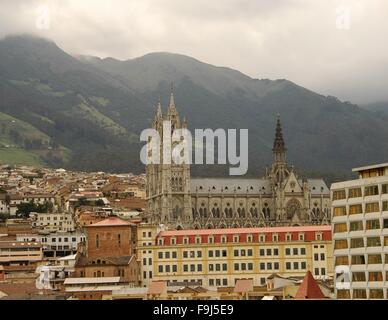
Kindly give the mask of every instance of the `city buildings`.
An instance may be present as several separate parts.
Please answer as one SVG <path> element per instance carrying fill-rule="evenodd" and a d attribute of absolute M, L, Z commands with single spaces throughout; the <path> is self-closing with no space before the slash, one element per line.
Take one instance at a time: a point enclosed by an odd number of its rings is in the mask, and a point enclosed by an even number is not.
<path fill-rule="evenodd" d="M 335 290 L 337 299 L 388 299 L 388 188 L 388 163 L 375 165 L 352 169 L 360 176 L 356 180 L 334 183 L 331 188 L 332 198 L 332 215 L 334 250 L 334 263 L 344 278 L 338 280 Z"/>

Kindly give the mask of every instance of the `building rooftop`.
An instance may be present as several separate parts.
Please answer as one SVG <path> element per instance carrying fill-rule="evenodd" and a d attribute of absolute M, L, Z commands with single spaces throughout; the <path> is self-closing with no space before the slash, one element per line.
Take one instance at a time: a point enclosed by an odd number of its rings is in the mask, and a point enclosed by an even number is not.
<path fill-rule="evenodd" d="M 361 171 L 377 169 L 382 168 L 388 168 L 388 163 L 384 163 L 380 164 L 372 165 L 362 167 L 354 168 L 351 170 L 354 172 L 361 172 Z"/>
<path fill-rule="evenodd" d="M 132 225 L 131 223 L 124 220 L 120 218 L 115 216 L 112 216 L 105 219 L 96 223 L 92 224 L 86 227 L 98 227 L 115 226 L 128 226 Z"/>
<path fill-rule="evenodd" d="M 307 271 L 302 283 L 301 283 L 295 296 L 295 299 L 324 299 L 325 297 L 321 290 L 316 281 L 313 277 L 310 271 Z"/>
<path fill-rule="evenodd" d="M 73 285 L 92 284 L 105 284 L 120 283 L 120 277 L 85 277 L 83 278 L 66 278 L 64 282 L 65 285 Z"/>

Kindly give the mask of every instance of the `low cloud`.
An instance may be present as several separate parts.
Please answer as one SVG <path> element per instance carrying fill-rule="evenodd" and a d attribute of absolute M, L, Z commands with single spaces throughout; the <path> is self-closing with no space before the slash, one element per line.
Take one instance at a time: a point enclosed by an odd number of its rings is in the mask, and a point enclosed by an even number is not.
<path fill-rule="evenodd" d="M 256 78 L 285 78 L 318 92 L 337 96 L 341 99 L 359 103 L 388 100 L 386 77 L 388 65 L 388 45 L 385 39 L 388 31 L 388 2 L 384 0 L 357 1 L 353 0 L 284 0 L 280 1 L 236 0 L 209 1 L 201 0 L 131 0 L 54 0 L 50 1 L 36 0 L 2 0 L 0 11 L 0 36 L 18 33 L 32 33 L 52 39 L 67 52 L 105 57 L 110 56 L 122 59 L 134 58 L 150 52 L 163 51 L 182 53 L 212 64 L 232 67 Z"/>

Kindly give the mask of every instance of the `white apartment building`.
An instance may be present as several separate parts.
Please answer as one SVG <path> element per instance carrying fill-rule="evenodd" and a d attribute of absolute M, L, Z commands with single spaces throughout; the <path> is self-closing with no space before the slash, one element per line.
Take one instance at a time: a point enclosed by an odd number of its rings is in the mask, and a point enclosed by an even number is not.
<path fill-rule="evenodd" d="M 52 232 L 62 231 L 67 232 L 71 232 L 75 230 L 75 223 L 73 217 L 71 213 L 41 213 L 31 212 L 30 217 L 32 220 L 32 227 L 37 228 L 47 231 Z"/>
<path fill-rule="evenodd" d="M 44 257 L 50 260 L 54 260 L 59 257 L 63 257 L 77 253 L 78 245 L 82 242 L 86 242 L 86 235 L 81 232 L 56 232 L 58 233 L 44 234 L 18 234 L 16 237 L 18 241 L 31 242 L 37 242 L 42 244 L 44 255 Z"/>
<path fill-rule="evenodd" d="M 352 169 L 359 174 L 359 179 L 344 182 L 334 183 L 331 188 L 332 204 L 332 224 L 334 247 L 334 267 L 344 266 L 345 272 L 350 278 L 340 282 L 338 280 L 335 291 L 337 299 L 388 299 L 388 163 Z M 345 274 L 341 271 L 342 276 Z"/>

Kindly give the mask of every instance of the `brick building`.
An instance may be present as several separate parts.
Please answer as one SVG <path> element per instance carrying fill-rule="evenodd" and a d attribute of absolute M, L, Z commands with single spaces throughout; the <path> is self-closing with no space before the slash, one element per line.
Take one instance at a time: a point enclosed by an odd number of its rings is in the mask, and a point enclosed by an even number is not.
<path fill-rule="evenodd" d="M 117 217 L 111 216 L 104 220 L 88 226 L 85 228 L 87 237 L 86 247 L 83 253 L 81 253 L 77 259 L 74 276 L 79 278 L 104 277 L 119 277 L 122 282 L 130 283 L 135 285 L 139 285 L 139 270 L 138 263 L 133 253 L 136 245 L 135 239 L 136 233 L 134 229 L 136 226 Z"/>

